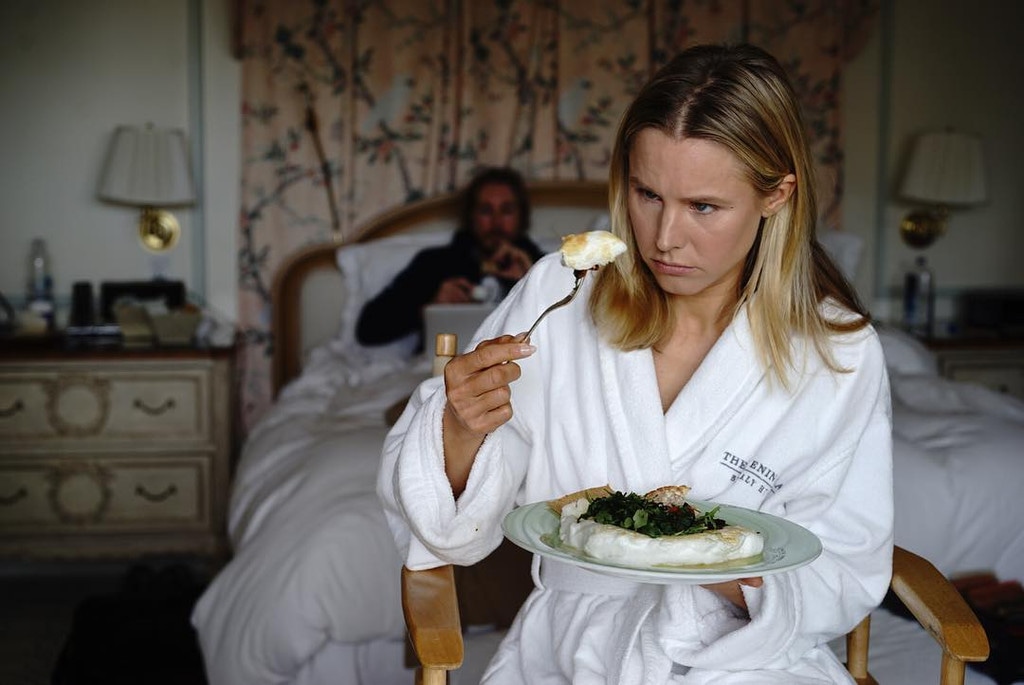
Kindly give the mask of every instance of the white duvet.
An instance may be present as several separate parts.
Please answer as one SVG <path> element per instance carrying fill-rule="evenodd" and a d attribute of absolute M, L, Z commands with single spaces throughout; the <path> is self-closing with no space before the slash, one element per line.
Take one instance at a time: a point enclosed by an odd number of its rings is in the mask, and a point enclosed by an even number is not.
<path fill-rule="evenodd" d="M 385 429 L 384 411 L 406 395 L 430 372 L 426 363 L 379 363 L 360 366 L 327 348 L 317 351 L 302 377 L 285 389 L 269 415 L 260 422 L 246 443 L 233 486 L 229 516 L 229 532 L 235 555 L 202 596 L 192 615 L 212 685 L 258 685 L 262 683 L 317 682 L 310 674 L 322 648 L 331 643 L 358 643 L 383 638 L 400 638 L 405 633 L 398 590 L 400 563 L 375 493 L 375 481 Z M 349 682 L 334 667 L 333 682 Z"/>
<path fill-rule="evenodd" d="M 1024 579 L 1024 486 L 1024 403 L 974 385 L 953 382 L 929 375 L 892 375 L 891 380 L 894 426 L 895 543 L 928 558 L 943 574 L 952 575 L 981 570 L 993 571 L 1000 579 Z"/>
<path fill-rule="evenodd" d="M 400 562 L 374 491 L 385 427 L 382 412 L 428 374 L 427 362 L 361 358 L 327 345 L 313 353 L 302 377 L 290 385 L 247 441 L 233 486 L 228 526 L 235 554 L 198 603 L 193 616 L 212 685 L 347 683 L 373 685 L 409 682 L 409 673 L 401 668 L 403 623 L 398 589 Z M 1001 579 L 1024 579 L 1024 496 L 1024 404 L 978 387 L 945 381 L 926 366 L 910 368 L 883 334 L 883 343 L 890 366 L 894 417 L 894 481 L 896 512 L 896 543 L 927 557 L 947 575 L 981 569 L 994 571 Z M 881 682 L 932 683 L 926 672 L 939 656 L 922 632 L 879 611 L 872 633 L 872 671 Z M 466 641 L 470 659 L 475 644 L 483 642 L 488 653 L 497 640 L 479 636 Z M 968 682 L 990 682 L 974 674 Z M 474 657 L 485 664 L 489 653 Z"/>

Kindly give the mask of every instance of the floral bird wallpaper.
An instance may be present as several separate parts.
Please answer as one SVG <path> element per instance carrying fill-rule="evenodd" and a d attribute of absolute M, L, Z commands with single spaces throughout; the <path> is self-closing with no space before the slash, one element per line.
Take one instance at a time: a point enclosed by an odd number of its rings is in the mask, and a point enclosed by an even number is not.
<path fill-rule="evenodd" d="M 510 165 L 530 179 L 604 179 L 619 116 L 647 76 L 682 48 L 701 42 L 754 42 L 772 52 L 787 68 L 801 98 L 823 184 L 823 222 L 836 226 L 843 189 L 840 90 L 843 65 L 854 56 L 876 23 L 878 0 L 237 0 L 236 49 L 243 66 L 243 161 L 239 253 L 242 425 L 245 430 L 261 417 L 271 400 L 269 356 L 273 343 L 269 318 L 272 281 L 277 267 L 290 252 L 314 242 L 353 240 L 363 221 L 395 206 L 455 190 L 481 165 Z"/>

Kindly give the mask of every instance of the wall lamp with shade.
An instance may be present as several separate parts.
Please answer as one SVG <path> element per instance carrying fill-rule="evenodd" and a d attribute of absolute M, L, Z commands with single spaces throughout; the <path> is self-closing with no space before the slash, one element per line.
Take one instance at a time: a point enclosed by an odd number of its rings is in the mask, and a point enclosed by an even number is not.
<path fill-rule="evenodd" d="M 140 241 L 149 251 L 160 252 L 173 248 L 180 235 L 180 226 L 175 216 L 163 208 L 193 205 L 196 198 L 185 133 L 178 129 L 165 129 L 147 125 L 145 127 L 131 126 L 119 126 L 113 134 L 101 176 L 98 194 L 100 199 L 113 203 L 142 208 L 138 228 Z"/>
<path fill-rule="evenodd" d="M 983 151 L 980 138 L 972 135 L 947 130 L 939 132 L 930 132 L 919 135 L 914 142 L 899 193 L 903 199 L 929 204 L 933 207 L 910 212 L 900 223 L 901 237 L 906 244 L 915 248 L 925 248 L 945 233 L 949 207 L 968 207 L 985 202 L 987 195 Z"/>

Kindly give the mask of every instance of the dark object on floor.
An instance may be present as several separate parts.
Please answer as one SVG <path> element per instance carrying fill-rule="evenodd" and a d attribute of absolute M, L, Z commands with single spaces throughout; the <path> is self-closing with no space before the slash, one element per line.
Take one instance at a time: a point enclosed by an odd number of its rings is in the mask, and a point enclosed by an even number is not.
<path fill-rule="evenodd" d="M 990 645 L 990 656 L 985 662 L 969 663 L 968 667 L 986 675 L 1000 685 L 1010 685 L 1024 680 L 1024 589 L 1019 581 L 999 581 L 992 573 L 977 573 L 953 579 L 952 583 L 962 595 L 985 629 Z M 883 602 L 883 607 L 905 618 L 912 619 L 909 612 L 890 592 Z"/>
<path fill-rule="evenodd" d="M 1024 680 L 1024 588 L 1019 581 L 999 581 L 993 574 L 979 573 L 952 581 L 977 616 L 985 629 L 990 642 L 991 654 L 988 660 L 977 665 L 979 669 L 1001 685 L 1006 685 Z"/>
<path fill-rule="evenodd" d="M 182 565 L 172 565 L 159 569 L 143 566 L 132 567 L 127 573 L 121 589 L 116 593 L 87 598 L 76 608 L 69 636 L 54 668 L 51 685 L 207 685 L 202 659 L 195 633 L 190 622 L 192 608 L 205 586 L 191 569 Z"/>

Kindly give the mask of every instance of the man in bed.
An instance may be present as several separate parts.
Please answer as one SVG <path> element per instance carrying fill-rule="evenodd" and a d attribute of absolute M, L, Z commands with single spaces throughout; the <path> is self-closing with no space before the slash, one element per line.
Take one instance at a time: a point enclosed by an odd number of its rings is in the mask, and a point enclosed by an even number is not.
<path fill-rule="evenodd" d="M 423 309 L 426 305 L 500 300 L 544 252 L 527 236 L 530 219 L 529 200 L 524 181 L 519 173 L 509 168 L 491 167 L 477 173 L 462 193 L 458 227 L 448 245 L 425 249 L 417 254 L 406 268 L 378 295 L 364 306 L 357 323 L 356 338 L 364 346 L 386 344 L 414 332 L 423 333 Z"/>

